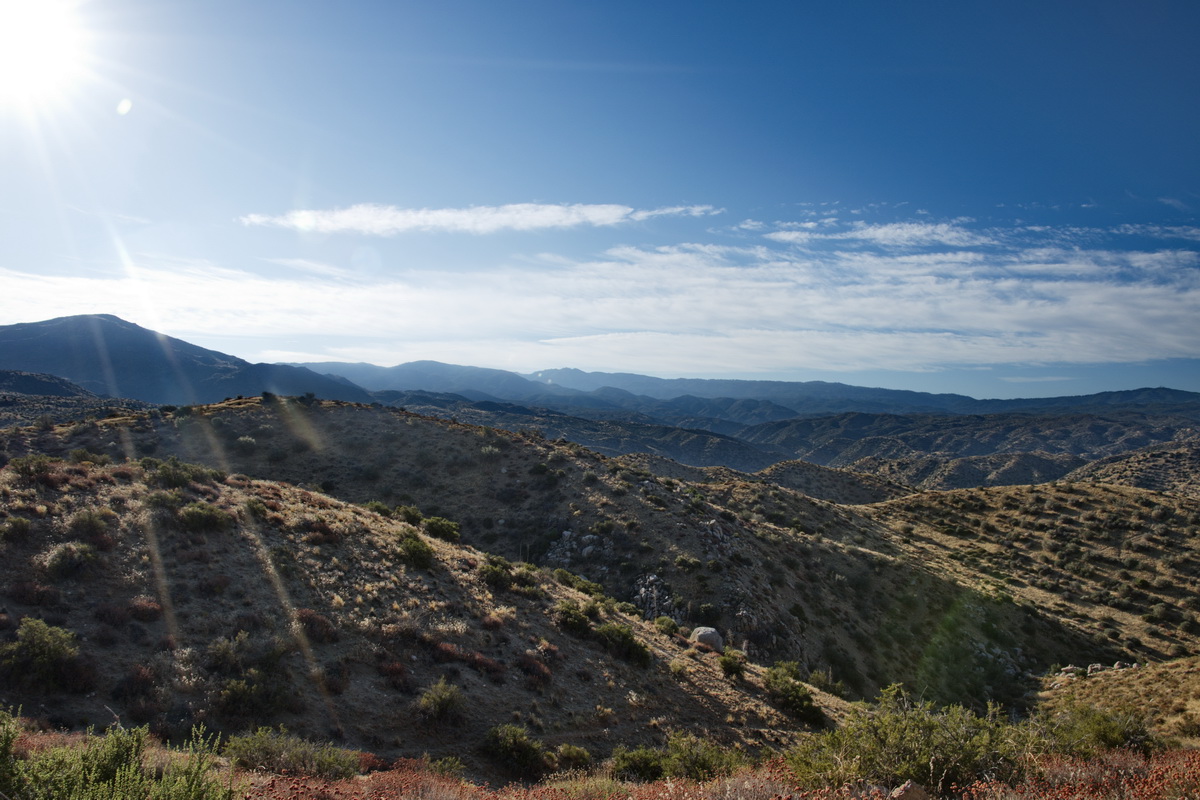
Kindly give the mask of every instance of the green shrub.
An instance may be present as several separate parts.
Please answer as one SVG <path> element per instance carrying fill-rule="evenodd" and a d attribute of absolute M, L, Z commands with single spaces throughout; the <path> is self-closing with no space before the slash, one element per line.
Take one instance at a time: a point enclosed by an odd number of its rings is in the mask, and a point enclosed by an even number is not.
<path fill-rule="evenodd" d="M 85 542 L 72 541 L 57 544 L 51 547 L 44 555 L 44 568 L 47 576 L 52 580 L 60 580 L 75 576 L 80 573 L 96 559 L 95 548 Z"/>
<path fill-rule="evenodd" d="M 0 793 L 11 798 L 16 796 L 18 791 L 21 787 L 20 772 L 20 763 L 17 758 L 14 746 L 21 733 L 19 722 L 9 713 L 5 711 L 0 711 Z"/>
<path fill-rule="evenodd" d="M 844 681 L 834 679 L 829 671 L 820 669 L 811 671 L 807 682 L 820 690 L 839 697 L 845 697 L 847 694 L 847 688 Z"/>
<path fill-rule="evenodd" d="M 110 509 L 97 510 L 85 509 L 72 516 L 67 525 L 68 533 L 73 536 L 85 539 L 92 539 L 106 534 L 111 523 L 117 519 L 117 515 Z"/>
<path fill-rule="evenodd" d="M 5 467 L 14 471 L 23 482 L 31 484 L 36 482 L 40 482 L 47 478 L 53 470 L 56 460 L 46 455 L 36 454 L 38 455 L 21 456 L 11 459 Z"/>
<path fill-rule="evenodd" d="M 423 519 L 423 515 L 417 507 L 409 505 L 398 505 L 392 514 L 397 518 L 411 525 L 419 525 Z"/>
<path fill-rule="evenodd" d="M 598 598 L 605 595 L 604 587 L 598 583 L 588 580 L 565 569 L 557 568 L 552 573 L 556 581 L 564 585 L 572 587 L 585 594 Z"/>
<path fill-rule="evenodd" d="M 494 591 L 503 591 L 509 589 L 513 583 L 513 575 L 509 568 L 490 561 L 480 566 L 478 573 L 481 580 Z"/>
<path fill-rule="evenodd" d="M 145 504 L 150 508 L 168 511 L 174 511 L 183 505 L 183 495 L 176 489 L 164 491 L 154 491 L 147 495 L 145 499 Z"/>
<path fill-rule="evenodd" d="M 563 743 L 555 750 L 555 759 L 556 767 L 560 770 L 574 770 L 585 769 L 592 764 L 592 756 L 588 750 L 579 746 Z"/>
<path fill-rule="evenodd" d="M 66 690 L 76 692 L 86 692 L 93 686 L 94 678 L 91 669 L 82 659 L 73 633 L 65 629 L 49 625 L 42 620 L 31 617 L 24 617 L 17 631 L 17 641 L 0 645 L 0 674 L 9 682 L 42 691 Z"/>
<path fill-rule="evenodd" d="M 385 517 L 392 517 L 392 509 L 385 504 L 377 500 L 373 500 L 364 504 L 364 508 Z"/>
<path fill-rule="evenodd" d="M 435 556 L 432 546 L 418 536 L 414 534 L 403 537 L 399 543 L 402 557 L 411 565 L 420 569 L 428 569 L 434 564 Z"/>
<path fill-rule="evenodd" d="M 1064 710 L 1035 717 L 1032 724 L 1041 732 L 1054 752 L 1081 759 L 1093 759 L 1105 750 L 1121 748 L 1133 749 L 1146 753 L 1156 744 L 1150 733 L 1144 716 L 1132 710 L 1106 711 L 1092 706 L 1074 705 Z"/>
<path fill-rule="evenodd" d="M 800 679 L 800 668 L 797 662 L 778 662 L 766 671 L 763 684 L 770 701 L 785 712 L 809 724 L 818 725 L 823 723 L 824 716 L 820 708 L 815 705 L 811 693 Z"/>
<path fill-rule="evenodd" d="M 233 526 L 235 518 L 232 514 L 208 503 L 201 501 L 196 501 L 188 504 L 177 511 L 177 521 L 183 530 L 191 532 L 206 532 L 223 530 Z"/>
<path fill-rule="evenodd" d="M 664 762 L 666 757 L 662 751 L 652 748 L 643 746 L 632 750 L 619 745 L 612 753 L 612 770 L 615 777 L 625 780 L 648 781 L 660 780 L 665 774 Z"/>
<path fill-rule="evenodd" d="M 442 721 L 460 718 L 466 707 L 466 702 L 464 694 L 458 686 L 450 684 L 443 675 L 436 683 L 423 692 L 417 703 L 418 712 L 424 719 L 432 721 Z"/>
<path fill-rule="evenodd" d="M 577 636 L 586 636 L 591 630 L 591 621 L 586 613 L 580 607 L 578 603 L 572 600 L 562 600 L 555 607 L 555 621 L 563 630 Z"/>
<path fill-rule="evenodd" d="M 743 654 L 728 645 L 718 659 L 718 664 L 723 674 L 728 678 L 735 680 L 739 680 L 744 676 L 745 668 L 745 663 Z"/>
<path fill-rule="evenodd" d="M 667 636 L 672 636 L 678 632 L 679 628 L 678 624 L 670 617 L 666 616 L 660 616 L 655 619 L 654 624 L 657 630 Z"/>
<path fill-rule="evenodd" d="M 511 724 L 503 724 L 490 729 L 486 736 L 484 747 L 485 753 L 522 778 L 529 780 L 536 780 L 547 768 L 549 759 L 544 744 L 530 736 L 529 731 L 523 726 Z"/>
<path fill-rule="evenodd" d="M 32 530 L 32 523 L 28 518 L 22 517 L 10 517 L 0 529 L 0 541 L 7 541 L 18 542 L 27 540 Z"/>
<path fill-rule="evenodd" d="M 207 484 L 223 481 L 225 477 L 224 472 L 199 465 L 181 462 L 174 455 L 165 461 L 147 457 L 140 460 L 140 464 L 146 472 L 146 479 L 149 484 L 168 489 L 184 488 L 193 482 Z"/>
<path fill-rule="evenodd" d="M 204 738 L 203 731 L 194 731 L 185 758 L 173 759 L 159 776 L 144 768 L 141 761 L 148 733 L 145 728 L 129 730 L 115 726 L 102 737 L 90 737 L 85 745 L 58 747 L 35 753 L 23 762 L 7 796 L 32 800 L 48 800 L 60 798 L 81 800 L 231 800 L 237 792 L 232 784 L 226 786 L 209 774 L 213 761 L 214 742 Z"/>
<path fill-rule="evenodd" d="M 730 775 L 737 769 L 746 765 L 747 759 L 741 751 L 723 747 L 714 742 L 687 733 L 677 732 L 670 735 L 663 764 L 666 775 L 678 778 L 687 778 L 698 781 L 706 781 L 716 777 Z"/>
<path fill-rule="evenodd" d="M 275 773 L 299 774 L 330 779 L 345 779 L 357 774 L 359 761 L 357 753 L 338 748 L 328 743 L 316 744 L 287 733 L 281 725 L 277 730 L 261 726 L 252 734 L 230 737 L 223 749 L 223 754 L 228 757 L 233 765 L 247 769 L 266 770 Z"/>
<path fill-rule="evenodd" d="M 610 654 L 639 666 L 647 666 L 651 663 L 652 657 L 648 648 L 637 639 L 630 627 L 613 623 L 605 623 L 596 628 L 593 635 Z"/>
<path fill-rule="evenodd" d="M 457 542 L 460 537 L 460 524 L 442 517 L 435 516 L 424 519 L 424 528 L 427 534 L 449 542 Z"/>
<path fill-rule="evenodd" d="M 910 780 L 921 784 L 933 793 L 944 794 L 952 785 L 965 786 L 983 775 L 1004 782 L 1019 776 L 1027 746 L 1021 730 L 1007 723 L 993 706 L 984 717 L 960 706 L 936 708 L 930 703 L 915 701 L 896 685 L 883 691 L 874 709 L 856 708 L 840 728 L 805 737 L 785 758 L 802 786 L 836 786 L 857 782 L 895 786 Z"/>

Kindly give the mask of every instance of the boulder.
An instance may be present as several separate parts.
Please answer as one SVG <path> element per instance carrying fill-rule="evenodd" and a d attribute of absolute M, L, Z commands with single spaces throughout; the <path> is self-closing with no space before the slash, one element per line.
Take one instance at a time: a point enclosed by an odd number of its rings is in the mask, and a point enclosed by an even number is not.
<path fill-rule="evenodd" d="M 902 785 L 893 790 L 889 795 L 890 800 L 929 800 L 929 795 L 923 786 L 912 781 L 908 780 Z"/>
<path fill-rule="evenodd" d="M 688 640 L 703 644 L 718 652 L 724 651 L 724 642 L 723 638 L 715 628 L 704 626 L 693 628 L 693 630 Z"/>

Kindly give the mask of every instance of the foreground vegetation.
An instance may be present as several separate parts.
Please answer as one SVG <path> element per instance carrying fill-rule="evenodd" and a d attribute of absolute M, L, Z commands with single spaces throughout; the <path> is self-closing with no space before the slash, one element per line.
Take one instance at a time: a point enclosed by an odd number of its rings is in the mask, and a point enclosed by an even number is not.
<path fill-rule="evenodd" d="M 694 734 L 672 733 L 663 747 L 617 748 L 609 760 L 595 765 L 586 749 L 564 745 L 553 751 L 519 725 L 496 727 L 480 754 L 516 781 L 498 791 L 464 780 L 461 759 L 401 759 L 391 765 L 373 755 L 306 741 L 279 728 L 220 740 L 198 728 L 180 750 L 155 744 L 146 728 L 111 727 L 104 735 L 39 733 L 26 720 L 0 713 L 0 796 L 14 800 L 81 798 L 200 800 L 334 798 L 385 800 L 432 796 L 477 800 L 496 798 L 698 798 L 847 797 L 879 794 L 912 780 L 936 796 L 988 800 L 1007 798 L 1142 798 L 1191 797 L 1200 787 L 1200 752 L 1165 749 L 1133 714 L 1113 714 L 1087 706 L 1011 723 L 993 709 L 982 716 L 960 706 L 937 708 L 891 687 L 872 706 L 860 705 L 842 727 L 810 734 L 788 752 L 754 763 L 743 751 L 722 748 Z"/>

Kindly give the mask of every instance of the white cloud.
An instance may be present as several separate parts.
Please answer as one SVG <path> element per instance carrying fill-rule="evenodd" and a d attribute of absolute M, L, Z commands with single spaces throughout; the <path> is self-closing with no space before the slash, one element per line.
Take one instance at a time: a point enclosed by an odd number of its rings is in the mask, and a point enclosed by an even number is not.
<path fill-rule="evenodd" d="M 1196 356 L 1200 351 L 1195 309 L 1200 307 L 1200 254 L 1189 249 L 1137 250 L 1061 246 L 1061 229 L 1046 231 L 1015 227 L 976 235 L 965 222 L 926 224 L 793 227 L 747 245 L 741 235 L 663 246 L 614 246 L 589 258 L 558 252 L 517 254 L 507 266 L 474 253 L 471 262 L 396 258 L 402 242 L 374 243 L 385 255 L 376 269 L 347 271 L 329 262 L 352 257 L 344 247 L 301 251 L 328 257 L 266 259 L 283 269 L 234 269 L 212 262 L 136 255 L 121 273 L 61 276 L 0 269 L 0 320 L 34 320 L 75 313 L 110 312 L 175 336 L 258 361 L 303 352 L 313 360 L 363 360 L 386 364 L 425 358 L 530 371 L 555 365 L 668 374 L 702 374 L 876 369 L 915 370 L 1018 363 L 1113 363 Z M 786 236 L 827 236 L 836 247 L 810 250 L 791 246 Z M 965 234 L 1002 245 L 950 245 Z M 243 337 L 244 347 L 228 347 L 231 330 Z"/>
<path fill-rule="evenodd" d="M 464 208 L 412 209 L 372 204 L 359 204 L 343 209 L 321 210 L 294 210 L 278 216 L 255 214 L 243 216 L 240 221 L 246 226 L 272 226 L 313 233 L 352 233 L 382 236 L 411 232 L 457 232 L 484 234 L 507 230 L 520 231 L 573 228 L 583 226 L 608 226 L 662 216 L 708 216 L 722 212 L 710 206 L 682 206 L 640 210 L 618 204 L 552 204 L 523 203 L 498 206 L 475 206 Z"/>
<path fill-rule="evenodd" d="M 997 244 L 996 239 L 953 223 L 906 222 L 877 224 L 855 221 L 846 229 L 838 231 L 828 230 L 818 230 L 818 224 L 811 222 L 789 224 L 763 236 L 769 240 L 791 244 L 803 244 L 823 240 L 855 241 L 884 248 L 905 249 L 920 247 L 971 247 Z"/>

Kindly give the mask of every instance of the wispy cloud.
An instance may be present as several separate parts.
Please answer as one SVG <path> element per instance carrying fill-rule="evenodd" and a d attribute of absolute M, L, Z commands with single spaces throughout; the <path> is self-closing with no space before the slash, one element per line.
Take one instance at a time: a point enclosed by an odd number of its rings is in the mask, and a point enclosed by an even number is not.
<path fill-rule="evenodd" d="M 926 220 L 877 223 L 820 218 L 713 229 L 696 223 L 694 241 L 665 244 L 616 243 L 600 251 L 541 250 L 492 258 L 486 248 L 468 247 L 454 259 L 438 257 L 455 247 L 432 249 L 403 240 L 371 243 L 383 255 L 372 269 L 359 269 L 342 243 L 305 244 L 299 253 L 240 265 L 135 253 L 121 271 L 69 278 L 31 270 L 0 270 L 0 320 L 32 320 L 72 313 L 111 312 L 164 332 L 261 361 L 286 351 L 309 353 L 312 360 L 362 360 L 388 364 L 427 358 L 529 371 L 557 365 L 658 374 L 784 373 L 800 369 L 921 371 L 1006 364 L 1098 364 L 1195 357 L 1200 351 L 1195 309 L 1200 307 L 1200 249 L 1187 237 L 1193 229 L 1134 226 L 1110 229 Z M 432 211 L 441 230 L 489 231 L 566 224 L 599 226 L 682 214 L 711 215 L 707 206 L 637 210 L 625 205 L 601 214 L 596 206 L 534 206 L 528 217 L 510 210 L 502 223 L 472 209 Z M 224 347 L 232 330 L 250 344 L 240 350 Z M 790 237 L 822 237 L 822 246 L 795 246 Z M 648 224 L 635 234 L 640 241 L 668 229 Z"/>
<path fill-rule="evenodd" d="M 342 209 L 322 210 L 295 210 L 279 215 L 248 214 L 240 219 L 243 225 L 281 227 L 302 232 L 325 233 L 352 233 L 381 236 L 390 236 L 411 232 L 453 232 L 485 234 L 503 231 L 526 231 L 583 227 L 610 226 L 665 216 L 701 217 L 722 213 L 711 206 L 678 206 L 653 209 L 639 209 L 617 204 L 553 204 L 521 203 L 496 206 L 473 206 L 465 208 L 414 209 L 372 204 L 361 204 Z"/>
<path fill-rule="evenodd" d="M 765 238 L 781 243 L 800 244 L 824 240 L 836 240 L 862 243 L 887 248 L 946 247 L 968 247 L 994 244 L 995 240 L 989 236 L 969 229 L 957 222 L 930 223 L 922 222 L 905 222 L 874 224 L 857 221 L 844 230 L 823 230 L 815 223 L 802 223 L 790 225 L 785 229 L 764 234 Z"/>

